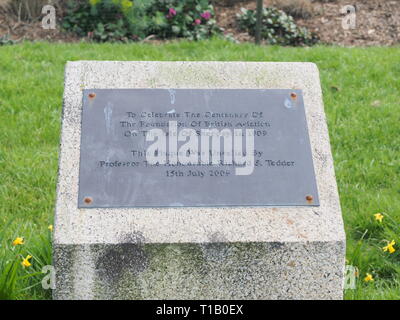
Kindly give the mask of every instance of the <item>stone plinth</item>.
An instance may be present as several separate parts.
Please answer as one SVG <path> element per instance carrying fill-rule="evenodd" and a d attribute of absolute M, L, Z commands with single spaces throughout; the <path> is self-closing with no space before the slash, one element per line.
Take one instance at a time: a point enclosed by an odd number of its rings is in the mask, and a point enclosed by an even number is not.
<path fill-rule="evenodd" d="M 68 63 L 66 69 L 63 117 L 54 240 L 54 262 L 57 274 L 57 287 L 54 293 L 55 299 L 342 299 L 342 293 L 345 251 L 345 237 L 323 104 L 318 69 L 311 63 L 185 62 L 109 62 L 82 61 Z M 83 89 L 110 89 L 116 88 L 203 88 L 302 89 L 319 196 L 320 206 L 308 207 L 154 208 L 78 208 L 78 200 L 82 99 Z"/>

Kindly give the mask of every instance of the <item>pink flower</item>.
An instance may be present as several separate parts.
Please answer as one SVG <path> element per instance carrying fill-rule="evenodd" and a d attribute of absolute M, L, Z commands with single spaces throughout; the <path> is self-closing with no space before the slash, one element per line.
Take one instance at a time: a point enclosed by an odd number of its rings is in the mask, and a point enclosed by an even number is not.
<path fill-rule="evenodd" d="M 194 22 L 195 25 L 200 25 L 201 24 L 201 20 L 199 19 L 195 19 Z"/>
<path fill-rule="evenodd" d="M 177 15 L 176 14 L 176 10 L 174 8 L 170 8 L 169 10 L 169 14 L 173 16 Z"/>
<path fill-rule="evenodd" d="M 176 16 L 177 12 L 176 11 L 174 8 L 170 8 L 168 14 L 166 16 L 167 18 L 171 18 L 175 16 Z"/>
<path fill-rule="evenodd" d="M 206 11 L 202 13 L 201 16 L 203 18 L 206 20 L 209 20 L 211 17 L 211 13 L 208 11 Z"/>

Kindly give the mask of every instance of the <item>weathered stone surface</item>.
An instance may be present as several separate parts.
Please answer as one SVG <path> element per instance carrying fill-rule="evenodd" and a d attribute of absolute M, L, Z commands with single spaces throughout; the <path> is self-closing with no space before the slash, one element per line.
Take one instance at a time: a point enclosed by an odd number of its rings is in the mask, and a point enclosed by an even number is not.
<path fill-rule="evenodd" d="M 345 238 L 324 111 L 317 67 L 310 63 L 180 62 L 105 62 L 84 61 L 67 63 L 66 74 L 59 174 L 54 241 L 54 261 L 57 273 L 57 288 L 53 296 L 58 299 L 160 299 L 164 298 L 267 299 L 338 299 L 342 297 L 342 282 L 344 268 Z M 301 89 L 303 93 L 320 202 L 320 207 L 298 207 L 276 208 L 267 207 L 201 208 L 171 208 L 77 209 L 82 97 L 82 90 L 92 88 L 264 88 Z"/>

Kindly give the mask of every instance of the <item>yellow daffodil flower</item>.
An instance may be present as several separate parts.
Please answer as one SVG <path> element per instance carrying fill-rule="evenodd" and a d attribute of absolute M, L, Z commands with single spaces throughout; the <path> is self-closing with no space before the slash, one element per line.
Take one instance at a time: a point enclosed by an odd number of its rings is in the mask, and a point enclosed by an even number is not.
<path fill-rule="evenodd" d="M 23 245 L 24 243 L 24 238 L 20 237 L 18 237 L 11 243 L 15 246 L 19 245 Z"/>
<path fill-rule="evenodd" d="M 122 8 L 125 10 L 131 8 L 133 6 L 133 2 L 129 0 L 122 0 L 121 3 Z"/>
<path fill-rule="evenodd" d="M 48 228 L 50 231 L 51 232 L 53 232 L 53 225 L 49 225 Z"/>
<path fill-rule="evenodd" d="M 394 249 L 395 241 L 393 240 L 386 246 L 385 246 L 382 248 L 384 252 L 389 251 L 390 254 L 394 253 L 396 250 Z"/>
<path fill-rule="evenodd" d="M 375 215 L 374 213 L 375 220 L 379 221 L 381 223 L 384 217 L 381 213 L 376 213 Z"/>
<path fill-rule="evenodd" d="M 32 264 L 28 261 L 33 257 L 29 255 L 24 259 L 23 260 L 21 264 L 25 267 L 30 267 L 31 265 Z"/>
<path fill-rule="evenodd" d="M 366 282 L 374 281 L 373 276 L 371 274 L 367 273 L 365 278 L 364 279 L 365 283 Z"/>

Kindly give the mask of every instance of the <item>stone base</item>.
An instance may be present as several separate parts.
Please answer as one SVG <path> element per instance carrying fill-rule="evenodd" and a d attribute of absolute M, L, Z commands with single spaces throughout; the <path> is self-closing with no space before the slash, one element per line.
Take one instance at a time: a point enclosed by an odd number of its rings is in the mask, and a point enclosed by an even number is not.
<path fill-rule="evenodd" d="M 342 299 L 342 282 L 345 259 L 345 237 L 323 104 L 318 70 L 315 64 L 307 63 L 223 62 L 133 62 L 80 61 L 68 63 L 66 68 L 62 132 L 54 237 L 54 263 L 58 274 L 54 297 L 59 299 L 255 299 Z M 320 206 L 260 207 L 238 207 L 216 208 L 211 207 L 173 208 L 78 208 L 80 146 L 83 89 L 110 89 L 115 88 L 156 88 L 297 89 L 302 90 L 320 202 Z"/>
<path fill-rule="evenodd" d="M 342 299 L 343 259 L 345 247 L 342 242 L 266 243 L 214 243 L 192 244 L 142 244 L 138 242 L 103 245 L 61 245 L 55 247 L 55 257 L 57 273 L 57 284 L 56 299 Z"/>

